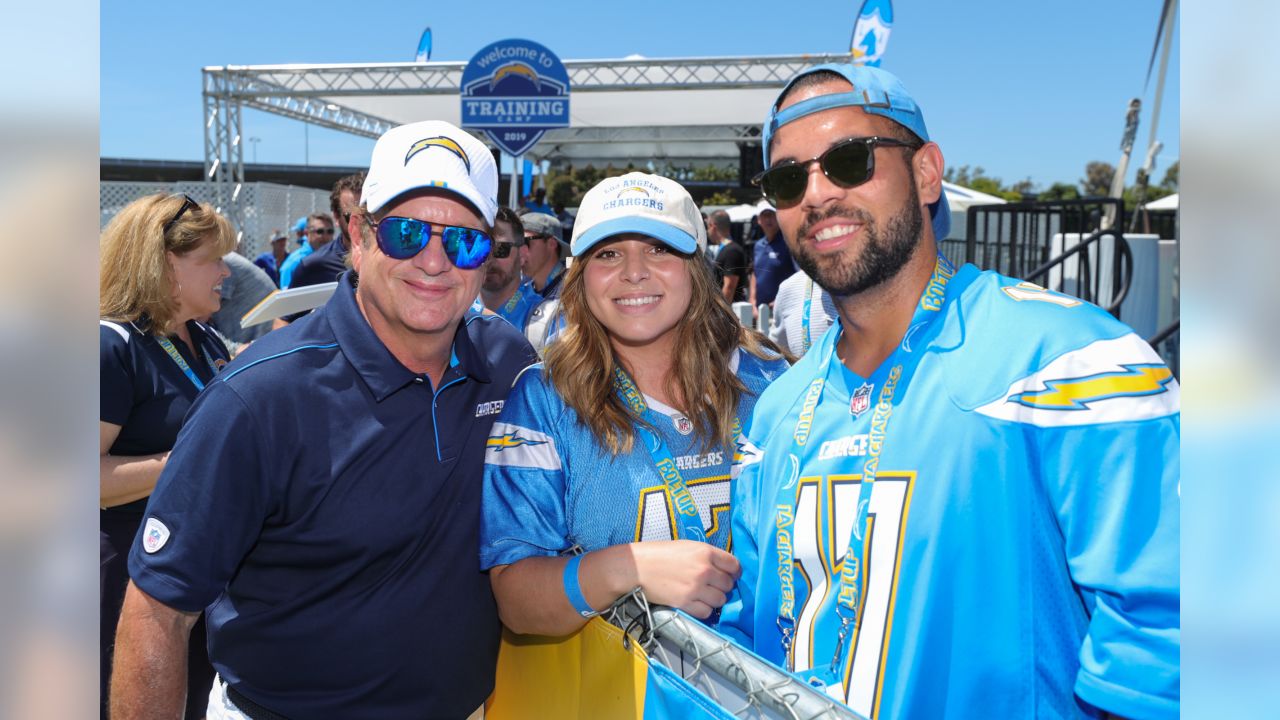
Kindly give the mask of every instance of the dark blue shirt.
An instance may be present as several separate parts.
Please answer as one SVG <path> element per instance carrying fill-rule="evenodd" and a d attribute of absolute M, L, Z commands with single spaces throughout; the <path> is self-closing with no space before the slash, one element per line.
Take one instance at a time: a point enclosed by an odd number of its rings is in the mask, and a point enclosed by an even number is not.
<path fill-rule="evenodd" d="M 781 233 L 772 240 L 764 236 L 754 245 L 754 271 L 756 282 L 756 304 L 772 303 L 776 297 L 780 284 L 797 270 Z"/>
<path fill-rule="evenodd" d="M 346 269 L 347 250 L 340 238 L 337 238 L 311 254 L 303 258 L 294 272 L 289 287 L 294 288 L 336 281 Z"/>
<path fill-rule="evenodd" d="M 347 269 L 346 264 L 347 250 L 343 244 L 341 238 L 337 238 L 301 260 L 293 274 L 289 285 L 290 289 L 336 281 Z M 291 323 L 311 312 L 310 310 L 286 316 L 284 320 Z"/>
<path fill-rule="evenodd" d="M 453 358 L 438 388 L 401 365 L 378 339 L 356 305 L 351 277 L 346 275 L 331 301 L 318 311 L 255 342 L 211 384 L 193 408 L 148 507 L 147 520 L 131 551 L 128 568 L 139 587 L 165 604 L 187 612 L 207 608 L 210 656 L 221 677 L 255 703 L 287 717 L 427 718 L 468 716 L 492 691 L 500 625 L 487 576 L 478 569 L 478 517 L 486 435 L 518 372 L 537 358 L 521 334 L 498 316 L 469 315 L 454 336 Z"/>
<path fill-rule="evenodd" d="M 184 417 L 199 393 L 199 389 L 160 345 L 156 336 L 142 331 L 137 323 L 100 320 L 100 421 L 122 426 L 109 451 L 112 456 L 142 456 L 172 450 Z M 196 351 L 171 335 L 170 341 L 201 383 L 209 383 L 217 371 L 228 363 L 228 350 L 212 331 L 198 322 L 188 321 L 186 325 Z M 106 509 L 103 513 L 125 513 L 138 517 L 145 505 L 145 499 L 133 503 Z"/>
<path fill-rule="evenodd" d="M 259 254 L 261 255 L 254 259 L 254 264 L 263 269 L 278 287 L 280 280 L 276 260 L 274 254 L 270 251 Z"/>

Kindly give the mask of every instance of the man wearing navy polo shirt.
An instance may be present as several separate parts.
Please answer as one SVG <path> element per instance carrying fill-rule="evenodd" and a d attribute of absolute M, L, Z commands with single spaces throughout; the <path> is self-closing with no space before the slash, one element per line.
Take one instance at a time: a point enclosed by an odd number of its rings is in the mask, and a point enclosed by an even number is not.
<path fill-rule="evenodd" d="M 210 695 L 209 717 L 465 718 L 491 693 L 500 627 L 488 579 L 477 567 L 478 507 L 486 437 L 514 379 L 536 356 L 509 322 L 467 311 L 480 290 L 496 208 L 497 168 L 486 146 L 447 122 L 427 121 L 395 128 L 378 139 L 361 202 L 348 224 L 355 272 L 344 275 L 333 298 L 322 309 L 256 342 L 207 387 L 192 409 L 150 502 L 129 559 L 130 583 L 118 631 L 111 701 L 113 718 L 178 717 L 183 706 L 188 629 L 202 610 L 207 614 L 210 657 L 220 676 Z M 297 393 L 298 376 L 306 377 L 307 392 Z"/>
<path fill-rule="evenodd" d="M 765 235 L 756 242 L 754 249 L 754 284 L 751 290 L 750 301 L 754 309 L 761 304 L 773 304 L 780 284 L 797 270 L 779 227 L 775 210 L 771 207 L 765 207 L 756 218 Z"/>

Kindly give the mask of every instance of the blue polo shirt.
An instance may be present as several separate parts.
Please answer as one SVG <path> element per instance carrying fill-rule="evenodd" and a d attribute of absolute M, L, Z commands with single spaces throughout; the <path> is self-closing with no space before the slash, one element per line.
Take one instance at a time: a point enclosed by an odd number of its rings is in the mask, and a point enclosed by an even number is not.
<path fill-rule="evenodd" d="M 280 280 L 279 273 L 275 257 L 272 251 L 267 251 L 257 256 L 254 260 L 254 264 L 263 269 L 279 288 Z"/>
<path fill-rule="evenodd" d="M 500 626 L 487 576 L 477 569 L 479 507 L 486 437 L 518 372 L 537 358 L 519 332 L 497 316 L 469 315 L 455 334 L 452 360 L 438 388 L 400 364 L 376 336 L 356 305 L 351 276 L 346 274 L 333 298 L 320 310 L 257 341 L 210 384 L 193 407 L 148 506 L 146 520 L 129 556 L 130 575 L 142 591 L 184 612 L 207 608 L 210 658 L 223 679 L 252 701 L 285 717 L 466 717 L 491 693 Z"/>
<path fill-rule="evenodd" d="M 781 283 L 797 270 L 782 234 L 779 232 L 773 240 L 763 237 L 754 245 L 754 271 L 756 282 L 756 303 L 773 303 Z"/>
<path fill-rule="evenodd" d="M 278 269 L 279 277 L 279 288 L 286 289 L 291 287 L 292 276 L 303 259 L 314 252 L 309 243 L 304 241 L 302 245 L 290 253 L 285 259 Z"/>

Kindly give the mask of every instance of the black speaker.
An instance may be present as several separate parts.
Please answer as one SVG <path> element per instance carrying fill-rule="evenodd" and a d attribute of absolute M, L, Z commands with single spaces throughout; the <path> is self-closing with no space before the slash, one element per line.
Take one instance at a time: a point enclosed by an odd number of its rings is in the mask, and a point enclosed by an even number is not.
<path fill-rule="evenodd" d="M 764 169 L 761 147 L 758 142 L 754 143 L 738 142 L 739 151 L 740 187 L 745 188 L 752 187 L 750 180 Z"/>

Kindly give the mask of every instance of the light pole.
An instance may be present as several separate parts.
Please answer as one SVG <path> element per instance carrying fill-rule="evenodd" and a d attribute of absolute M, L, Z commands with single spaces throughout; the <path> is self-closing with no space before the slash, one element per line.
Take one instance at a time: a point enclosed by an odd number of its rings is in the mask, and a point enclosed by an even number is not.
<path fill-rule="evenodd" d="M 304 121 L 304 165 L 309 165 L 309 123 Z"/>
<path fill-rule="evenodd" d="M 250 137 L 248 139 L 252 146 L 253 154 L 253 161 L 256 165 L 257 161 L 256 152 L 258 143 L 260 142 L 260 138 L 256 137 Z"/>

